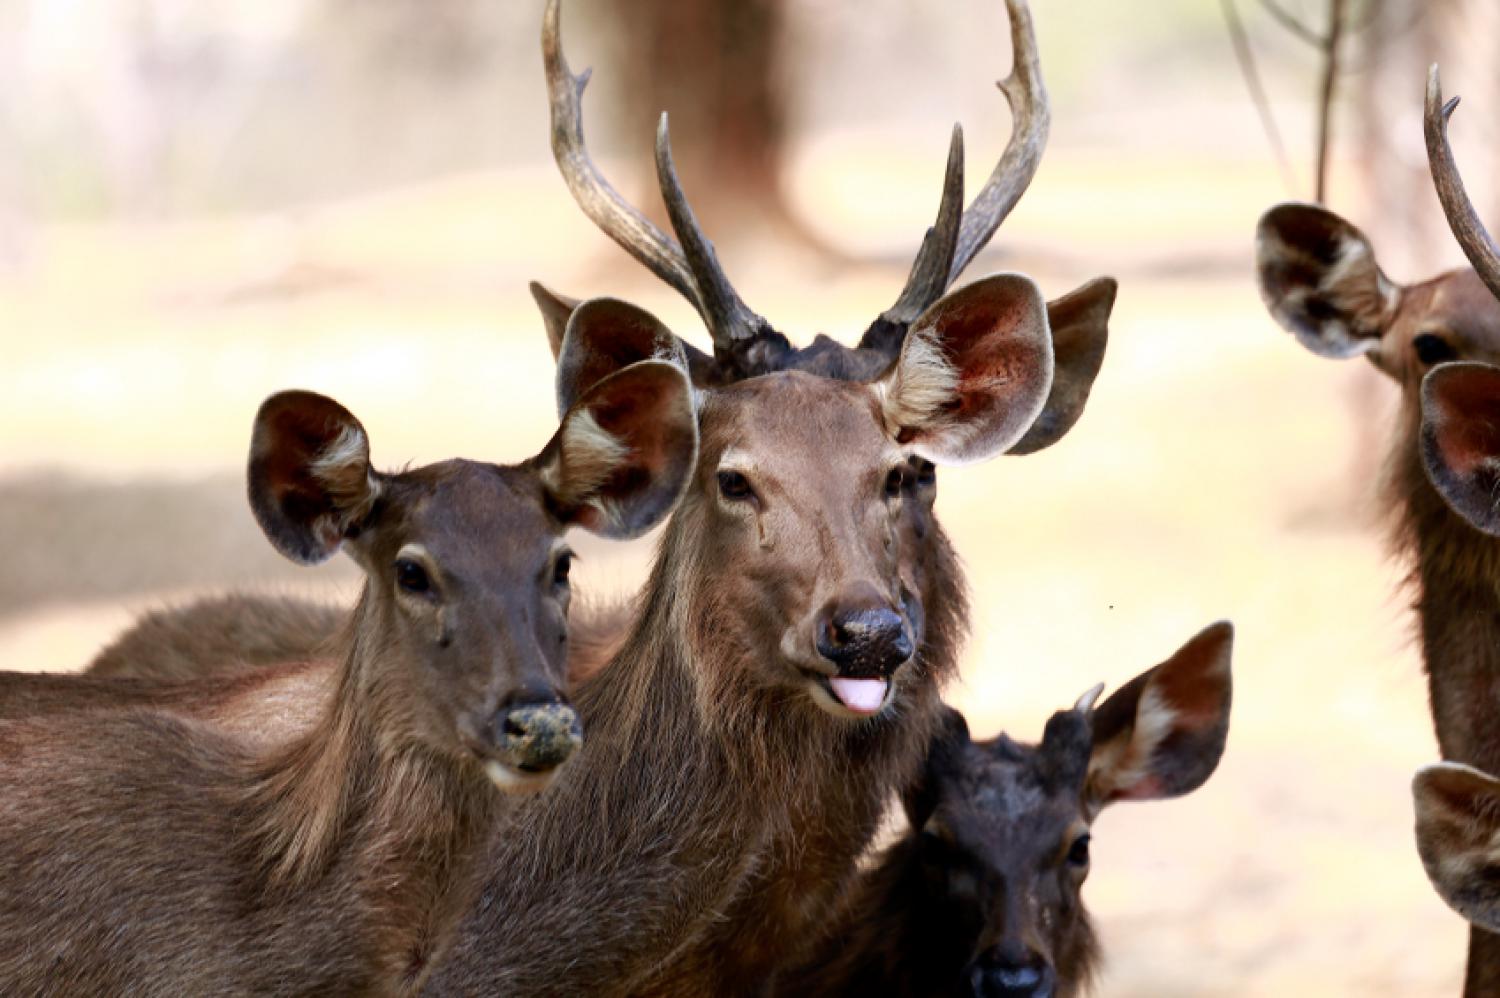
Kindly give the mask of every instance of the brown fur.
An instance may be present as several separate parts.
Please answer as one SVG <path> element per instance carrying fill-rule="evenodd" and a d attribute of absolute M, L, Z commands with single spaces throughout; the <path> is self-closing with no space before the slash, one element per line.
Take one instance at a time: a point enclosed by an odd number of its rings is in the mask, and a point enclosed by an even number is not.
<path fill-rule="evenodd" d="M 671 522 L 643 599 L 641 617 L 616 659 L 577 692 L 590 737 L 579 759 L 545 796 L 526 801 L 496 836 L 490 861 L 495 872 L 451 959 L 438 970 L 429 991 L 446 994 L 513 993 L 661 994 L 755 993 L 776 967 L 796 959 L 847 883 L 891 793 L 912 777 L 938 713 L 937 685 L 952 672 L 966 610 L 961 577 L 945 537 L 929 517 L 931 497 L 910 489 L 896 531 L 902 582 L 920 592 L 923 615 L 919 652 L 895 677 L 898 699 L 882 716 L 851 723 L 829 718 L 804 691 L 778 649 L 783 613 L 773 602 L 807 592 L 820 565 L 864 548 L 869 532 L 842 537 L 850 480 L 873 493 L 877 484 L 841 462 L 832 475 L 822 455 L 880 454 L 880 428 L 867 389 L 786 373 L 711 392 L 702 414 L 703 454 L 695 485 Z M 831 534 L 802 536 L 795 520 L 758 528 L 731 522 L 716 493 L 715 462 L 730 447 L 767 459 L 761 470 L 768 503 L 797 510 L 816 497 Z M 796 566 L 753 554 L 761 545 L 798 554 Z M 524 841 L 503 830 L 514 823 L 530 830 Z"/>
<path fill-rule="evenodd" d="M 1262 292 L 1272 313 L 1314 351 L 1333 356 L 1363 355 L 1401 387 L 1402 399 L 1387 458 L 1382 497 L 1392 519 L 1395 551 L 1412 565 L 1409 583 L 1417 616 L 1436 732 L 1444 759 L 1466 763 L 1489 772 L 1500 772 L 1500 729 L 1492 705 L 1500 701 L 1500 541 L 1473 528 L 1437 493 L 1423 468 L 1419 448 L 1421 380 L 1431 366 L 1418 355 L 1417 340 L 1425 334 L 1439 338 L 1441 359 L 1500 362 L 1500 306 L 1470 267 L 1412 285 L 1398 285 L 1380 272 L 1364 234 L 1342 219 L 1310 206 L 1282 205 L 1263 217 L 1259 236 Z M 1500 992 L 1500 937 L 1476 928 L 1471 940 L 1467 994 L 1477 996 Z M 1328 266 L 1335 260 L 1362 260 L 1361 268 Z"/>

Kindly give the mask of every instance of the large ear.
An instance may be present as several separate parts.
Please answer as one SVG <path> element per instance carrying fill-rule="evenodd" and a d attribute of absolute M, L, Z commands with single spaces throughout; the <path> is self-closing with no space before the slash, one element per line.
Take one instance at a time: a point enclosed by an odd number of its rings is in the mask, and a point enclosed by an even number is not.
<path fill-rule="evenodd" d="M 248 467 L 248 496 L 254 516 L 273 545 L 288 558 L 303 564 L 317 564 L 332 556 L 345 538 L 356 531 L 378 497 L 379 483 L 370 466 L 368 440 L 362 425 L 349 411 L 332 399 L 307 391 L 285 391 L 272 396 L 263 403 L 255 418 Z"/>
<path fill-rule="evenodd" d="M 932 815 L 941 796 L 941 789 L 945 781 L 952 779 L 962 765 L 964 756 L 972 742 L 966 721 L 962 714 L 953 708 L 943 705 L 921 769 L 913 780 L 902 792 L 902 803 L 912 829 L 921 829 Z"/>
<path fill-rule="evenodd" d="M 1479 530 L 1500 536 L 1500 430 L 1500 368 L 1476 362 L 1457 362 L 1437 365 L 1425 376 L 1421 389 L 1421 448 L 1426 471 L 1435 487 L 1460 515 Z"/>
<path fill-rule="evenodd" d="M 573 312 L 580 305 L 580 300 L 557 294 L 537 282 L 533 281 L 529 283 L 529 290 L 541 313 L 550 348 L 555 361 L 559 356 L 567 324 Z"/>
<path fill-rule="evenodd" d="M 676 503 L 697 461 L 697 426 L 691 386 L 683 369 L 667 361 L 647 361 L 634 364 L 599 381 L 567 411 L 556 434 L 535 461 L 550 500 L 562 519 L 608 537 L 634 538 L 662 520 Z"/>
<path fill-rule="evenodd" d="M 1045 304 L 1039 289 L 1030 279 L 1018 274 L 992 275 L 943 296 L 914 321 L 892 370 L 875 383 L 887 429 L 898 442 L 909 445 L 915 454 L 937 463 L 954 464 L 972 463 L 1005 451 L 1017 442 L 1037 418 L 1053 384 L 1053 355 Z"/>
<path fill-rule="evenodd" d="M 1136 677 L 1109 697 L 1093 714 L 1093 746 L 1086 785 L 1086 800 L 1095 810 L 1115 801 L 1164 799 L 1183 795 L 1201 786 L 1216 769 L 1227 739 L 1232 692 L 1231 667 L 1233 628 L 1227 621 L 1208 626 L 1163 663 Z"/>
<path fill-rule="evenodd" d="M 1492 931 L 1500 931 L 1500 780 L 1469 766 L 1453 763 L 1440 763 L 1419 769 L 1412 783 L 1416 821 L 1415 829 L 1419 855 L 1433 886 L 1445 902 L 1470 921 Z"/>
<path fill-rule="evenodd" d="M 1022 438 L 1006 452 L 1013 455 L 1029 454 L 1049 447 L 1067 434 L 1082 415 L 1093 384 L 1102 366 L 1108 338 L 1108 322 L 1119 286 L 1113 278 L 1103 277 L 1093 280 L 1066 295 L 1047 304 L 1048 321 L 1052 336 L 1054 371 L 1052 386 L 1041 413 Z"/>
<path fill-rule="evenodd" d="M 1371 243 L 1359 229 L 1328 210 L 1308 204 L 1284 203 L 1265 212 L 1257 226 L 1256 259 L 1261 296 L 1272 316 L 1312 352 L 1327 357 L 1346 359 L 1375 349 L 1395 312 L 1401 289 L 1379 269 Z"/>
<path fill-rule="evenodd" d="M 573 309 L 557 353 L 556 388 L 559 417 L 565 415 L 587 391 L 604 378 L 632 364 L 646 360 L 665 360 L 688 371 L 688 346 L 651 314 L 631 304 L 612 298 L 597 298 L 584 302 Z"/>

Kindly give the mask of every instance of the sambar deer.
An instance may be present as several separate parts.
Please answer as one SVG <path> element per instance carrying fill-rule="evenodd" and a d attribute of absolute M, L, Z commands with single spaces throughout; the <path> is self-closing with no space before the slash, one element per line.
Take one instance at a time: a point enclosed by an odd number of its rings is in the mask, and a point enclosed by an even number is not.
<path fill-rule="evenodd" d="M 1099 963 L 1099 946 L 1080 893 L 1090 869 L 1091 826 L 1102 809 L 1118 801 L 1168 799 L 1201 787 L 1216 769 L 1226 743 L 1231 703 L 1232 627 L 1221 622 L 1204 630 L 1165 661 L 1132 680 L 1095 709 L 1102 685 L 1087 692 L 1071 710 L 1059 711 L 1048 722 L 1040 744 L 1024 745 L 1003 734 L 990 741 L 974 742 L 962 715 L 949 708 L 918 779 L 902 795 L 910 829 L 865 873 L 812 960 L 780 982 L 779 991 L 789 996 L 886 995 L 892 998 L 1072 998 L 1087 988 Z"/>
<path fill-rule="evenodd" d="M 580 686 L 576 698 L 591 735 L 578 760 L 547 795 L 523 802 L 498 830 L 482 901 L 427 987 L 432 994 L 717 994 L 761 992 L 780 968 L 797 961 L 851 878 L 891 793 L 912 777 L 940 715 L 938 684 L 952 673 L 966 615 L 963 582 L 946 537 L 926 512 L 934 463 L 966 463 L 1048 442 L 1064 432 L 1087 390 L 1054 392 L 1052 341 L 1045 304 L 1030 280 L 1001 274 L 943 294 L 1025 187 L 1001 170 L 983 189 L 971 214 L 961 212 L 961 156 L 951 156 L 940 217 L 901 296 L 853 351 L 824 338 L 798 352 L 737 296 L 691 212 L 673 169 L 665 123 L 657 135 L 657 171 L 676 240 L 655 229 L 602 180 L 582 145 L 580 86 L 562 59 L 555 1 L 545 15 L 543 43 L 552 100 L 554 148 L 572 191 L 603 229 L 694 302 L 713 336 L 714 355 L 691 352 L 651 315 L 606 298 L 569 308 L 558 359 L 559 404 L 617 364 L 652 354 L 684 359 L 702 389 L 700 469 L 665 534 L 632 629 L 612 661 Z M 1037 121 L 1041 90 L 1027 10 L 1011 0 L 1018 126 L 1005 162 L 1040 140 L 1020 127 Z"/>
<path fill-rule="evenodd" d="M 1500 256 L 1468 200 L 1447 139 L 1447 123 L 1458 101 L 1443 102 L 1437 66 L 1429 72 L 1425 96 L 1424 131 L 1430 166 L 1443 211 L 1471 266 L 1414 286 L 1398 287 L 1379 270 L 1368 242 L 1352 227 L 1326 212 L 1303 206 L 1280 206 L 1262 218 L 1258 244 L 1262 289 L 1271 312 L 1314 352 L 1337 357 L 1364 354 L 1402 385 L 1401 411 L 1389 458 L 1387 496 L 1397 520 L 1397 548 L 1413 562 L 1411 574 L 1437 739 L 1444 759 L 1492 772 L 1500 771 L 1500 728 L 1494 708 L 1500 701 L 1500 541 L 1494 535 L 1492 458 L 1494 428 L 1484 411 L 1492 388 L 1480 364 L 1454 362 L 1500 362 Z M 1471 932 L 1464 994 L 1474 996 L 1500 994 L 1500 936 L 1476 925 Z"/>
<path fill-rule="evenodd" d="M 41 715 L 0 719 L 0 847 L 7 869 L 0 881 L 0 981 L 26 994 L 397 994 L 414 992 L 470 904 L 502 791 L 532 790 L 548 783 L 582 738 L 578 716 L 557 691 L 564 666 L 570 554 L 562 538 L 570 524 L 613 537 L 633 537 L 668 514 L 696 460 L 696 426 L 689 383 L 677 366 L 651 361 L 618 372 L 582 397 L 538 456 L 513 466 L 456 460 L 390 474 L 373 470 L 364 427 L 336 401 L 308 392 L 285 392 L 268 398 L 256 417 L 248 469 L 250 507 L 273 546 L 295 562 L 316 563 L 344 548 L 368 579 L 347 630 L 327 707 L 302 735 L 264 744 L 125 695 L 113 708 L 97 698 L 102 679 L 88 680 L 77 710 L 65 709 L 63 678 L 42 677 L 51 699 Z M 27 690 L 34 675 L 0 676 L 0 697 Z"/>

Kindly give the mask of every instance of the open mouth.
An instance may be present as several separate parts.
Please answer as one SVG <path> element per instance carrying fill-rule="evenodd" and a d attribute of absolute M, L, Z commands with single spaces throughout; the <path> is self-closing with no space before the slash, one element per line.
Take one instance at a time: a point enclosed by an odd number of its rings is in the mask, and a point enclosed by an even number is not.
<path fill-rule="evenodd" d="M 538 770 L 509 764 L 495 759 L 486 759 L 483 764 L 485 773 L 496 787 L 504 792 L 532 792 L 544 788 L 558 771 L 556 767 Z"/>
<path fill-rule="evenodd" d="M 827 697 L 833 706 L 856 716 L 867 717 L 877 714 L 885 707 L 890 698 L 891 684 L 889 678 L 860 678 L 841 676 L 829 676 L 808 672 L 808 677 L 816 689 Z"/>

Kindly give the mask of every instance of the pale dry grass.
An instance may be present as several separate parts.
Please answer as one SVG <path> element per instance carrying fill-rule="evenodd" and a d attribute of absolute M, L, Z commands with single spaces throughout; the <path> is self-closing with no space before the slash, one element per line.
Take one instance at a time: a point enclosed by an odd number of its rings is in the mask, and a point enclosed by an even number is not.
<path fill-rule="evenodd" d="M 979 731 L 1037 735 L 1047 714 L 1101 678 L 1116 687 L 1218 617 L 1237 623 L 1235 716 L 1227 759 L 1206 789 L 1178 803 L 1122 807 L 1100 819 L 1090 896 L 1110 954 L 1102 995 L 1440 995 L 1456 993 L 1464 929 L 1429 890 L 1412 850 L 1408 776 L 1435 755 L 1410 620 L 1367 502 L 1371 481 L 1351 482 L 1361 421 L 1380 417 L 1350 405 L 1368 371 L 1307 356 L 1267 320 L 1243 268 L 1193 278 L 1144 273 L 1141 261 L 1228 261 L 1246 269 L 1252 221 L 1276 192 L 1234 163 L 1175 163 L 1171 176 L 1138 163 L 1054 157 L 1002 242 L 1038 251 L 1001 261 L 1031 270 L 1054 296 L 1115 264 L 1124 276 L 1108 358 L 1087 415 L 1066 441 L 1039 456 L 942 473 L 940 508 L 974 582 L 976 618 L 963 684 L 952 693 Z M 259 537 L 238 492 L 250 416 L 266 393 L 295 385 L 332 393 L 364 420 L 379 464 L 465 455 L 506 461 L 534 453 L 555 428 L 550 359 L 523 280 L 538 276 L 567 294 L 620 293 L 658 311 L 682 333 L 700 336 L 685 308 L 632 270 L 581 222 L 547 169 L 467 177 L 282 218 L 235 218 L 166 227 L 80 226 L 39 229 L 27 260 L 0 289 L 0 472 L 8 564 L 0 609 L 0 662 L 24 669 L 75 669 L 141 607 L 241 583 L 298 586 L 348 599 L 351 570 L 284 567 Z M 782 250 L 752 254 L 742 248 L 725 254 L 751 302 L 801 336 L 819 328 L 847 336 L 889 301 L 904 274 L 895 266 L 837 270 Z M 882 205 L 889 244 L 916 240 L 935 199 L 935 163 L 915 159 L 898 170 Z M 590 591 L 625 591 L 641 579 L 650 548 L 586 543 L 579 584 Z M 869 199 L 853 198 L 837 211 L 870 211 Z"/>

